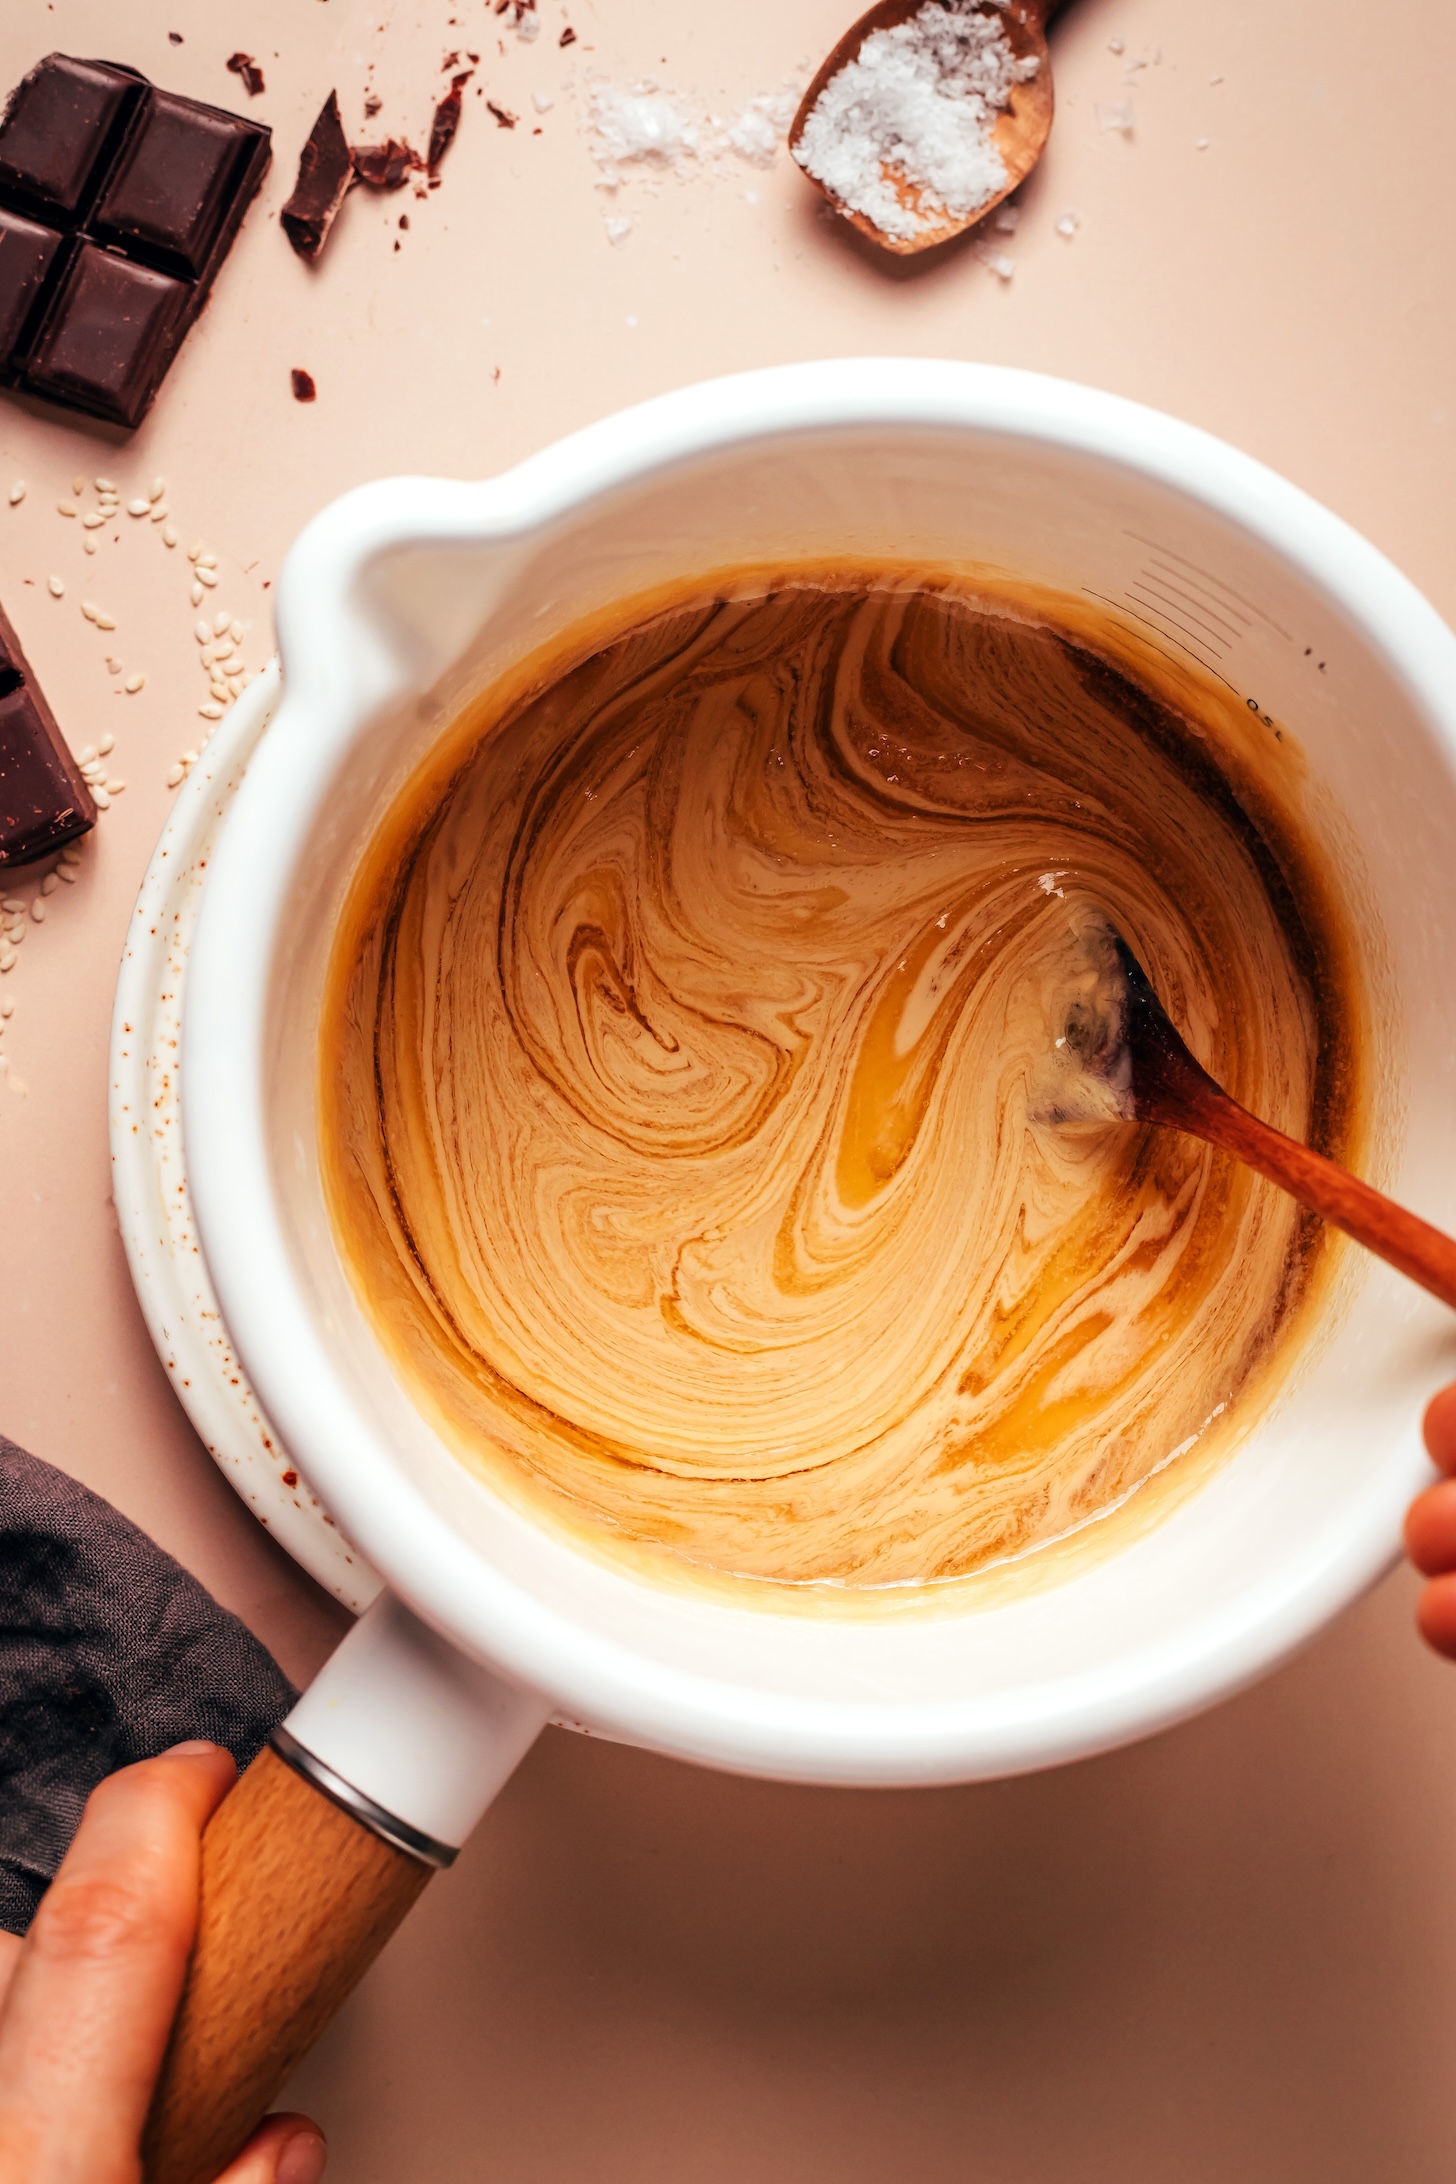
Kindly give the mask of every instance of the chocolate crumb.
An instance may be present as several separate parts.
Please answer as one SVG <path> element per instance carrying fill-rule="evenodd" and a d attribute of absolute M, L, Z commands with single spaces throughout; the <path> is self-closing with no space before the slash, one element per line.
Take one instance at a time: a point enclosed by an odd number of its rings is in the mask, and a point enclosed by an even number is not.
<path fill-rule="evenodd" d="M 463 89 L 473 71 L 466 71 L 454 76 L 449 91 L 437 106 L 432 123 L 426 164 L 429 175 L 434 176 L 459 127 Z M 513 121 L 504 125 L 513 126 Z"/>
<path fill-rule="evenodd" d="M 366 119 L 371 118 L 382 110 L 383 100 L 377 93 L 370 91 L 365 96 L 363 110 Z"/>
<path fill-rule="evenodd" d="M 180 46 L 184 42 L 182 34 L 178 33 L 174 31 L 170 31 L 167 35 L 171 44 Z"/>
<path fill-rule="evenodd" d="M 410 225 L 409 217 L 407 213 L 399 215 L 398 226 L 401 230 L 408 230 Z"/>
<path fill-rule="evenodd" d="M 343 132 L 336 93 L 331 90 L 302 151 L 294 192 L 282 209 L 279 217 L 293 249 L 301 256 L 311 261 L 319 256 L 354 175 L 354 163 Z"/>
<path fill-rule="evenodd" d="M 507 129 L 514 129 L 517 125 L 519 117 L 492 100 L 487 98 L 486 102 L 488 109 L 496 119 L 498 126 Z"/>
<path fill-rule="evenodd" d="M 311 374 L 299 368 L 294 368 L 291 372 L 292 393 L 296 400 L 303 403 L 313 402 L 316 398 L 317 392 L 316 384 Z"/>
<path fill-rule="evenodd" d="M 568 47 L 576 42 L 577 34 L 573 28 L 567 26 L 562 32 L 558 42 L 560 47 Z"/>
<path fill-rule="evenodd" d="M 407 142 L 391 138 L 381 145 L 353 147 L 351 154 L 354 174 L 368 187 L 392 191 L 401 187 L 412 170 L 424 170 L 425 163 Z"/>
<path fill-rule="evenodd" d="M 226 62 L 226 68 L 240 78 L 249 96 L 256 96 L 264 92 L 266 87 L 262 69 L 251 56 L 239 51 L 231 55 Z"/>

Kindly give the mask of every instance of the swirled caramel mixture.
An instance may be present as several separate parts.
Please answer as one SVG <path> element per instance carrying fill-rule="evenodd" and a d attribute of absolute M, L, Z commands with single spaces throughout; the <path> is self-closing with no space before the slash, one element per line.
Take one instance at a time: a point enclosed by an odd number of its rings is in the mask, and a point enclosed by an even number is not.
<path fill-rule="evenodd" d="M 1069 932 L 1090 905 L 1123 930 L 1200 1059 L 1239 1099 L 1286 1131 L 1336 1148 L 1343 1121 L 1323 941 L 1281 855 L 1194 734 L 1152 697 L 1054 629 L 940 591 L 794 586 L 664 612 L 459 738 L 452 767 L 408 791 L 362 870 L 338 940 L 324 1041 L 323 1105 L 331 1208 L 358 1291 L 405 1378 L 461 1454 L 510 1495 L 596 1544 L 740 1578 L 849 1587 L 927 1585 L 1026 1552 L 1103 1514 L 1237 1413 L 1308 1278 L 1312 1235 L 1288 1200 L 1195 1141 L 1120 1123 L 1048 1124 L 1034 1097 L 1064 1001 Z"/>

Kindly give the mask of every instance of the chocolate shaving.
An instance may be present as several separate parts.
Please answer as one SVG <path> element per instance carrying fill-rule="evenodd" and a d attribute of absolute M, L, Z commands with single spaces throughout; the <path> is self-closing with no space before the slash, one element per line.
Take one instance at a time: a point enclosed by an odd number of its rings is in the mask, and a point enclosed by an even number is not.
<path fill-rule="evenodd" d="M 226 68 L 240 78 L 250 96 L 256 96 L 264 92 L 266 87 L 263 71 L 252 56 L 239 51 L 231 55 L 226 62 Z"/>
<path fill-rule="evenodd" d="M 567 26 L 562 32 L 558 42 L 560 47 L 568 47 L 576 42 L 577 34 L 573 28 Z"/>
<path fill-rule="evenodd" d="M 295 252 L 306 259 L 315 260 L 322 249 L 355 173 L 355 164 L 343 132 L 336 93 L 331 90 L 302 151 L 295 190 L 280 212 L 281 223 Z"/>
<path fill-rule="evenodd" d="M 377 93 L 371 90 L 366 95 L 364 99 L 364 113 L 366 120 L 372 117 L 382 110 L 383 100 Z"/>
<path fill-rule="evenodd" d="M 391 138 L 382 145 L 353 147 L 351 154 L 355 176 L 368 187 L 390 191 L 401 188 L 412 170 L 425 171 L 425 163 L 420 156 L 408 143 Z"/>
<path fill-rule="evenodd" d="M 301 368 L 295 368 L 290 372 L 293 397 L 301 403 L 311 403 L 316 399 L 317 391 L 316 383 L 311 374 Z"/>
<path fill-rule="evenodd" d="M 474 71 L 466 71 L 454 76 L 449 91 L 437 106 L 432 122 L 426 166 L 430 176 L 434 176 L 458 129 L 461 116 L 463 87 L 469 80 Z"/>
<path fill-rule="evenodd" d="M 501 128 L 512 129 L 516 127 L 519 117 L 505 109 L 490 98 L 485 103 Z"/>

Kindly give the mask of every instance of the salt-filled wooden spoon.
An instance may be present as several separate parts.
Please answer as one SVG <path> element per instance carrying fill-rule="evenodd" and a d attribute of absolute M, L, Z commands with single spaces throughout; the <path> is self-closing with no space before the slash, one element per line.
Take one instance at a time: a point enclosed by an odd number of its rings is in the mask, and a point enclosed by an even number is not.
<path fill-rule="evenodd" d="M 1254 1117 L 1217 1084 L 1194 1058 L 1160 1003 L 1147 975 L 1121 935 L 1110 925 L 1080 935 L 1086 961 L 1095 966 L 1068 1007 L 1060 1040 L 1066 1064 L 1059 1088 L 1062 1119 L 1100 1114 L 1181 1130 L 1232 1155 L 1445 1302 L 1456 1308 L 1456 1241 L 1352 1175 L 1337 1163 Z M 1089 1083 L 1093 1094 L 1090 1106 L 1081 1095 Z"/>
<path fill-rule="evenodd" d="M 1010 85 L 1008 106 L 997 115 L 991 135 L 1006 177 L 963 215 L 948 215 L 924 185 L 910 179 L 899 162 L 884 161 L 879 172 L 914 232 L 893 234 L 866 213 L 846 202 L 829 183 L 805 166 L 804 171 L 833 206 L 863 234 L 888 251 L 909 256 L 943 244 L 979 223 L 1026 178 L 1042 154 L 1053 120 L 1054 100 L 1046 27 L 1067 0 L 988 0 L 978 9 L 1001 27 L 1016 63 L 1036 62 L 1035 71 Z M 851 63 L 858 60 L 866 39 L 876 32 L 895 29 L 919 14 L 926 0 L 878 0 L 837 43 L 805 92 L 788 135 L 790 153 L 804 166 L 806 129 L 825 89 Z M 969 0 L 940 0 L 953 11 Z"/>

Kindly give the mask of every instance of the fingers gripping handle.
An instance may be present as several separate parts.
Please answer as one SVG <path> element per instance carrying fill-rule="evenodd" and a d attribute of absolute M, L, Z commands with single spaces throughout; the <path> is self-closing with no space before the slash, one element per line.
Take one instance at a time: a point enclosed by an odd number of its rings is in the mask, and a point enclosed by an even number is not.
<path fill-rule="evenodd" d="M 279 2087 L 370 1965 L 440 1864 L 447 1863 L 546 1722 L 547 1704 L 466 1661 L 386 1594 L 359 1621 L 289 1717 L 279 1742 L 288 1759 L 265 1750 L 222 1804 L 203 1837 L 199 1930 L 143 2145 L 146 2184 L 208 2184 L 245 2142 Z"/>

